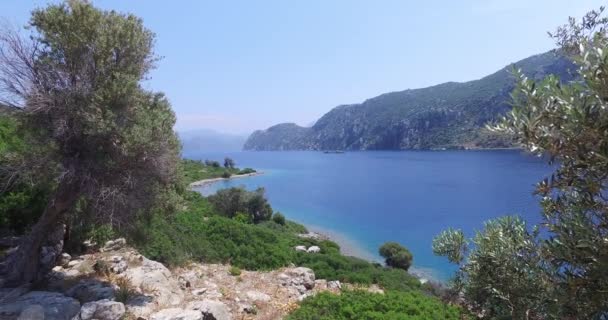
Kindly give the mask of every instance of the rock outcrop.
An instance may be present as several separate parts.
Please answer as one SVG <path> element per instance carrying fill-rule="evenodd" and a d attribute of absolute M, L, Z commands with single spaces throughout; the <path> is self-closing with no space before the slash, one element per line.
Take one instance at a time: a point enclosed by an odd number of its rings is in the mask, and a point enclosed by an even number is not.
<path fill-rule="evenodd" d="M 299 301 L 320 291 L 339 292 L 339 285 L 331 281 L 317 280 L 312 269 L 301 267 L 291 267 L 265 272 L 243 270 L 239 276 L 230 275 L 230 265 L 193 263 L 185 267 L 170 270 L 160 263 L 146 258 L 133 249 L 126 246 L 123 238 L 105 243 L 98 252 L 72 257 L 66 254 L 56 253 L 59 264 L 47 275 L 48 291 L 30 291 L 26 288 L 0 291 L 0 320 L 110 320 L 127 319 L 150 320 L 218 320 L 245 319 L 280 319 L 293 309 Z"/>
<path fill-rule="evenodd" d="M 0 299 L 0 319 L 4 320 L 21 319 L 62 320 L 71 320 L 80 312 L 80 304 L 78 300 L 66 296 L 58 292 L 32 291 L 16 297 L 3 298 L 10 295 L 10 290 L 4 290 L 0 295 L 4 296 Z"/>

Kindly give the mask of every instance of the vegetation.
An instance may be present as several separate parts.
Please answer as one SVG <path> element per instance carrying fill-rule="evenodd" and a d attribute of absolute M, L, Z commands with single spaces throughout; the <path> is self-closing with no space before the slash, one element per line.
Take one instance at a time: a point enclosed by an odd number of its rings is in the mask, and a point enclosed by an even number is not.
<path fill-rule="evenodd" d="M 241 170 L 233 166 L 222 168 L 217 161 L 206 160 L 204 161 L 184 159 L 181 162 L 181 169 L 182 181 L 187 184 L 197 181 L 208 179 L 224 177 L 224 178 L 228 178 L 233 175 L 243 174 L 256 172 L 254 169 L 248 168 Z"/>
<path fill-rule="evenodd" d="M 227 156 L 224 160 L 224 167 L 228 169 L 232 169 L 235 168 L 235 164 L 234 160 L 228 157 Z"/>
<path fill-rule="evenodd" d="M 413 257 L 411 253 L 406 248 L 395 242 L 387 242 L 382 245 L 379 249 L 379 254 L 386 259 L 385 260 L 386 265 L 391 267 L 398 268 L 402 269 L 406 271 L 408 270 L 412 263 Z"/>
<path fill-rule="evenodd" d="M 315 296 L 305 299 L 300 308 L 291 314 L 287 319 L 294 320 L 332 320 L 347 319 L 352 320 L 393 319 L 397 320 L 418 319 L 461 319 L 459 309 L 455 307 L 444 304 L 437 299 L 426 296 L 419 292 L 396 292 L 392 291 L 384 294 L 371 293 L 364 291 L 346 291 L 338 295 L 327 293 L 320 293 Z"/>
<path fill-rule="evenodd" d="M 608 99 L 608 37 L 607 33 L 608 21 L 601 8 L 586 15 L 580 23 L 573 19 L 553 34 L 564 53 L 570 56 L 578 67 L 580 81 L 565 84 L 556 76 L 549 76 L 539 83 L 527 77 L 520 71 L 516 72 L 517 86 L 513 93 L 513 110 L 493 130 L 510 134 L 531 152 L 546 156 L 558 167 L 551 177 L 537 183 L 536 192 L 541 198 L 542 216 L 542 230 L 530 232 L 525 223 L 518 218 L 508 217 L 487 222 L 484 229 L 476 234 L 472 241 L 474 245 L 471 249 L 460 230 L 448 230 L 439 235 L 434 242 L 434 251 L 461 266 L 456 278 L 454 289 L 463 293 L 469 307 L 490 319 L 501 318 L 528 319 L 600 319 L 605 317 L 608 309 L 608 205 L 606 197 L 608 158 L 608 112 L 606 106 Z"/>
<path fill-rule="evenodd" d="M 279 212 L 277 212 L 273 214 L 272 219 L 274 222 L 278 224 L 283 226 L 286 224 L 286 220 L 284 215 L 283 215 Z"/>
<path fill-rule="evenodd" d="M 235 276 L 240 276 L 241 274 L 241 269 L 237 267 L 233 266 L 229 269 L 229 271 L 230 275 Z"/>
<path fill-rule="evenodd" d="M 273 214 L 273 210 L 264 195 L 265 191 L 263 188 L 259 188 L 252 192 L 248 191 L 243 188 L 229 188 L 220 190 L 213 195 L 209 197 L 209 200 L 219 214 L 231 218 L 235 217 L 239 213 L 243 213 L 249 216 L 254 223 L 258 223 L 264 221 L 269 220 Z"/>
<path fill-rule="evenodd" d="M 337 243 L 325 240 L 321 241 L 299 238 L 297 234 L 308 232 L 303 226 L 287 220 L 283 226 L 269 219 L 254 225 L 252 220 L 246 220 L 251 216 L 238 213 L 230 218 L 215 210 L 208 200 L 193 192 L 190 196 L 186 210 L 172 216 L 156 215 L 139 228 L 133 239 L 142 253 L 151 258 L 170 265 L 181 264 L 189 260 L 217 263 L 229 263 L 235 267 L 251 270 L 269 270 L 286 266 L 292 263 L 313 269 L 318 278 L 364 284 L 378 284 L 385 288 L 397 290 L 417 290 L 420 286 L 419 281 L 403 270 L 383 267 L 360 259 L 341 255 Z M 312 255 L 304 252 L 298 252 L 294 250 L 295 245 L 320 246 L 321 253 Z"/>
<path fill-rule="evenodd" d="M 23 234 L 19 247 L 3 256 L 0 271 L 4 284 L 13 286 L 39 281 L 47 270 L 41 268 L 40 253 L 42 244 L 65 223 L 68 227 L 66 249 L 75 251 L 84 238 L 101 242 L 123 234 L 147 257 L 172 265 L 193 261 L 231 263 L 230 275 L 239 276 L 242 270 L 268 270 L 295 264 L 313 269 L 317 277 L 363 285 L 378 284 L 386 291 L 385 295 L 348 290 L 339 295 L 325 293 L 306 299 L 290 319 L 462 319 L 461 310 L 424 293 L 443 295 L 442 287 L 422 284 L 407 272 L 413 261 L 411 253 L 398 243 L 386 242 L 379 250 L 388 267 L 341 254 L 335 242 L 298 237 L 307 230 L 271 208 L 262 188 L 251 192 L 241 188 L 224 189 L 206 198 L 187 189 L 193 181 L 256 172 L 252 168 L 237 169 L 233 160 L 225 157 L 223 166 L 217 161 L 179 160 L 179 143 L 172 128 L 176 120 L 164 95 L 144 90 L 140 84 L 154 64 L 153 34 L 134 16 L 96 9 L 88 2 L 75 0 L 33 11 L 29 38 L 8 30 L 0 32 L 0 107 L 0 221 L 3 234 Z M 543 227 L 531 227 L 518 217 L 504 217 L 489 221 L 469 240 L 461 230 L 448 229 L 435 237 L 433 251 L 459 266 L 448 298 L 459 299 L 479 317 L 489 319 L 596 319 L 605 317 L 608 306 L 608 207 L 605 188 L 608 182 L 608 86 L 608 22 L 601 10 L 559 29 L 554 35 L 561 47 L 559 53 L 536 56 L 518 63 L 512 110 L 492 131 L 482 131 L 478 125 L 507 110 L 503 94 L 513 86 L 504 70 L 480 80 L 461 84 L 449 83 L 430 88 L 386 94 L 359 105 L 337 107 L 308 129 L 289 124 L 276 126 L 251 138 L 249 148 L 356 149 L 458 147 L 466 144 L 499 146 L 510 139 L 540 155 L 548 155 L 557 172 L 537 185 L 543 211 Z M 118 284 L 117 299 L 124 302 L 135 292 L 127 278 Z M 321 252 L 313 254 L 293 250 L 296 245 L 320 246 Z M 568 55 L 580 69 L 576 79 L 565 70 L 572 64 L 560 55 Z M 108 264 L 99 261 L 93 268 L 99 275 L 110 276 Z M 289 135 L 286 145 L 273 143 L 274 136 Z M 347 133 L 342 140 L 331 140 L 337 130 Z M 350 123 L 358 123 L 360 134 L 351 134 Z M 538 83 L 533 80 L 549 73 L 555 74 Z M 392 121 L 407 117 L 411 122 Z M 309 140 L 312 131 L 319 140 Z"/>
<path fill-rule="evenodd" d="M 79 204 L 90 221 L 101 222 L 110 216 L 118 228 L 128 228 L 137 211 L 154 206 L 159 195 L 175 181 L 179 144 L 173 129 L 175 118 L 168 101 L 162 94 L 144 90 L 139 83 L 154 65 L 155 58 L 153 51 L 154 34 L 144 27 L 140 19 L 112 11 L 102 11 L 83 1 L 72 1 L 33 11 L 30 23 L 31 37 L 23 37 L 17 32 L 6 30 L 0 34 L 0 81 L 3 103 L 17 110 L 18 125 L 29 128 L 25 143 L 31 146 L 21 156 L 2 163 L 2 181 L 22 182 L 35 175 L 55 182 L 47 203 L 40 218 L 20 244 L 4 261 L 2 273 L 8 284 L 19 284 L 38 280 L 44 273 L 40 268 L 38 252 L 47 235 L 60 227 L 59 222 L 75 215 L 75 207 Z"/>

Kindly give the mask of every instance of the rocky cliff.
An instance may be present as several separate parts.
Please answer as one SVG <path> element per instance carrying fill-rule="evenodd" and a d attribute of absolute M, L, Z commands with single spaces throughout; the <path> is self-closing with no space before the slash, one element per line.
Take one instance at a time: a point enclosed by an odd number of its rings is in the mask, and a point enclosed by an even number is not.
<path fill-rule="evenodd" d="M 555 74 L 565 81 L 573 80 L 572 72 L 575 67 L 571 62 L 556 52 L 552 51 L 519 61 L 481 79 L 462 83 L 450 82 L 426 88 L 387 93 L 358 104 L 338 106 L 324 115 L 311 127 L 301 127 L 294 124 L 280 124 L 253 133 L 244 144 L 244 150 L 385 150 L 451 148 L 477 148 L 508 147 L 511 143 L 508 139 L 488 132 L 484 129 L 485 124 L 498 118 L 510 109 L 508 101 L 514 85 L 514 79 L 511 74 L 512 68 L 521 68 L 524 73 L 533 79 L 541 79 L 550 74 Z"/>

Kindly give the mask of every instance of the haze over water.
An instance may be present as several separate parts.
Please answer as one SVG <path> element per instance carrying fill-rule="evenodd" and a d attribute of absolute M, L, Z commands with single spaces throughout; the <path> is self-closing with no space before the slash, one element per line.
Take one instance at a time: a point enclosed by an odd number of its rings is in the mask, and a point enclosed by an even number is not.
<path fill-rule="evenodd" d="M 538 223 L 540 219 L 538 200 L 532 195 L 534 184 L 551 172 L 551 168 L 542 160 L 515 150 L 494 151 L 457 151 L 349 152 L 342 154 L 325 154 L 321 152 L 240 152 L 224 154 L 208 154 L 185 152 L 186 158 L 222 160 L 224 156 L 231 156 L 240 168 L 249 167 L 264 171 L 264 175 L 227 181 L 196 189 L 206 195 L 222 188 L 244 185 L 248 190 L 263 186 L 274 209 L 282 212 L 289 218 L 330 234 L 337 238 L 349 253 L 369 259 L 379 259 L 377 249 L 384 241 L 397 241 L 406 246 L 414 254 L 414 270 L 428 277 L 446 280 L 454 269 L 445 259 L 433 255 L 431 245 L 433 237 L 448 227 L 461 228 L 470 236 L 489 219 L 509 214 L 519 214 L 530 223 Z"/>

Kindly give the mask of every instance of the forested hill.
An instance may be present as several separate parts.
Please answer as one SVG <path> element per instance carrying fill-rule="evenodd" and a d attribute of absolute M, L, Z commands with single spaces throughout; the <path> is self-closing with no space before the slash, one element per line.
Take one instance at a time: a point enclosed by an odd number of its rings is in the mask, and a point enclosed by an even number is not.
<path fill-rule="evenodd" d="M 512 64 L 494 73 L 481 79 L 462 83 L 450 82 L 430 87 L 387 93 L 370 99 L 358 104 L 338 106 L 324 115 L 311 127 L 301 127 L 292 123 L 279 124 L 264 130 L 254 131 L 244 145 L 244 150 L 381 150 L 455 148 L 485 148 L 510 147 L 510 141 L 500 136 L 487 132 L 484 125 L 502 115 L 510 109 L 508 101 L 515 81 L 511 74 Z M 513 64 L 531 78 L 541 79 L 547 75 L 554 74 L 564 81 L 570 81 L 575 68 L 572 63 L 555 51 L 529 57 Z"/>

